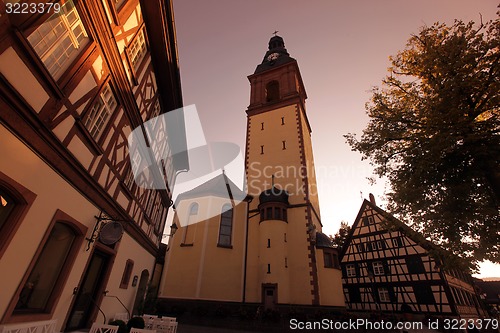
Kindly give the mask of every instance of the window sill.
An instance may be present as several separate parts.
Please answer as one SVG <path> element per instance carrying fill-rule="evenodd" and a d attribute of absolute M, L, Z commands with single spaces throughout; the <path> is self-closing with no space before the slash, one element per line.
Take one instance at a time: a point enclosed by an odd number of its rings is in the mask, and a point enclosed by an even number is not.
<path fill-rule="evenodd" d="M 15 313 L 10 316 L 5 322 L 6 323 L 24 323 L 36 321 L 41 321 L 50 320 L 52 317 L 52 313 L 45 313 L 28 312 L 24 313 Z"/>
<path fill-rule="evenodd" d="M 217 244 L 217 247 L 222 248 L 232 249 L 233 247 L 234 246 L 230 245 Z"/>
<path fill-rule="evenodd" d="M 183 247 L 192 247 L 193 245 L 193 243 L 181 243 L 180 246 Z"/>

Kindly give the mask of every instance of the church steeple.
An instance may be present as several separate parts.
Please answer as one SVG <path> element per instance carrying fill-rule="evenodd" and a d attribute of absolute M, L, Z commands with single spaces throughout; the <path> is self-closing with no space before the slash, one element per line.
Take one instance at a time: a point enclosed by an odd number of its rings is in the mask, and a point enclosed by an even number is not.
<path fill-rule="evenodd" d="M 304 108 L 305 100 L 307 97 L 298 66 L 297 61 L 291 57 L 287 50 L 283 38 L 280 36 L 276 35 L 271 37 L 268 44 L 268 48 L 261 63 L 257 66 L 255 71 L 252 75 L 248 76 L 251 84 L 251 94 L 250 103 L 247 112 L 250 116 L 254 111 L 261 112 L 278 108 L 278 104 L 287 105 L 298 103 Z"/>
<path fill-rule="evenodd" d="M 254 73 L 255 74 L 259 73 L 272 68 L 276 66 L 279 66 L 288 62 L 295 61 L 295 59 L 291 58 L 285 47 L 284 39 L 280 36 L 276 35 L 270 38 L 268 45 L 268 48 L 262 61 L 257 67 Z"/>

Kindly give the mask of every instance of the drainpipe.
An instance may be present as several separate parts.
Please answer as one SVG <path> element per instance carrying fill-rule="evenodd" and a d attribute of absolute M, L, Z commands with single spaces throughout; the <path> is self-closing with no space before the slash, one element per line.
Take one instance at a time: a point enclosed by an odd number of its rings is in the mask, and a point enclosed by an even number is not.
<path fill-rule="evenodd" d="M 253 199 L 251 196 L 247 196 L 247 197 L 245 201 L 247 201 L 247 213 L 246 224 L 245 245 L 244 265 L 243 269 L 244 269 L 243 275 L 244 274 L 243 286 L 242 299 L 242 303 L 246 303 L 246 290 L 247 270 L 247 266 L 248 246 L 248 240 L 249 222 L 250 218 L 249 213 L 250 203 L 251 203 Z"/>

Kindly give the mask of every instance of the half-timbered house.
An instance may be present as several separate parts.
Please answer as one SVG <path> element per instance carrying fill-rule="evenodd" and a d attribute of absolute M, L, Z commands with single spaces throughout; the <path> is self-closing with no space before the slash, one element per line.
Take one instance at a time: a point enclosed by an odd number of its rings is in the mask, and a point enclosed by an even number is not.
<path fill-rule="evenodd" d="M 14 323 L 50 325 L 60 332 L 85 328 L 95 321 L 103 322 L 113 318 L 116 313 L 138 313 L 141 309 L 148 285 L 158 285 L 160 271 L 155 260 L 161 242 L 168 208 L 171 202 L 172 178 L 176 168 L 186 168 L 175 163 L 165 163 L 163 180 L 170 179 L 162 191 L 139 188 L 134 180 L 133 169 L 141 165 L 141 155 L 129 157 L 127 138 L 130 132 L 163 113 L 182 106 L 172 5 L 170 0 L 89 0 L 17 1 L 1 0 L 0 5 L 0 209 L 0 326 Z M 169 141 L 164 122 L 157 122 L 156 132 L 161 133 L 162 151 L 168 151 Z M 174 127 L 183 128 L 183 121 L 179 118 Z"/>
<path fill-rule="evenodd" d="M 394 313 L 411 313 L 435 316 L 452 316 L 464 318 L 476 318 L 484 313 L 470 275 L 459 269 L 451 269 L 447 267 L 444 251 L 391 215 L 376 206 L 374 198 L 370 193 L 370 201 L 364 201 L 343 247 L 341 261 L 343 286 L 346 303 L 350 310 L 371 311 L 384 311 Z"/>

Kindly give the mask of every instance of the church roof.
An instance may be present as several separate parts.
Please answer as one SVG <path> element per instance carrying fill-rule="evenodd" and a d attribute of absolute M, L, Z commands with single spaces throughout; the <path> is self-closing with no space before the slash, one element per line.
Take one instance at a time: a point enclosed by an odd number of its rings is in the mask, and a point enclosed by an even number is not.
<path fill-rule="evenodd" d="M 290 62 L 296 62 L 296 60 L 290 56 L 285 47 L 283 37 L 276 35 L 270 38 L 268 49 L 263 59 L 262 63 L 258 65 L 254 73 L 255 74 L 266 71 Z"/>
<path fill-rule="evenodd" d="M 276 202 L 283 203 L 287 205 L 289 204 L 288 198 L 289 196 L 286 190 L 277 188 L 278 187 L 273 186 L 273 187 L 262 192 L 259 196 L 259 204 L 261 204 L 269 202 Z"/>
<path fill-rule="evenodd" d="M 246 198 L 247 194 L 239 189 L 225 174 L 221 174 L 188 191 L 179 194 L 176 200 L 175 205 L 177 206 L 179 202 L 185 199 L 192 198 L 196 198 L 212 196 L 220 197 L 225 198 L 233 198 L 237 200 L 241 201 Z"/>
<path fill-rule="evenodd" d="M 317 232 L 316 235 L 316 247 L 319 248 L 335 248 L 335 246 L 333 242 L 330 238 L 330 237 L 325 234 L 321 232 Z"/>

